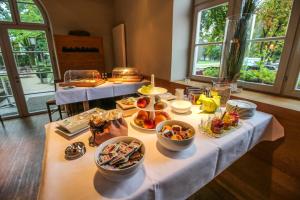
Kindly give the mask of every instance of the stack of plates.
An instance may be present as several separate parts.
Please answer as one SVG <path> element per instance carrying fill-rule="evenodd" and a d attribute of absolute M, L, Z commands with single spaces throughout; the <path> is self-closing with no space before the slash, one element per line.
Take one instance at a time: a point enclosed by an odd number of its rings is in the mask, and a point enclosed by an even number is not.
<path fill-rule="evenodd" d="M 241 118 L 248 118 L 252 117 L 255 113 L 257 105 L 251 102 L 242 100 L 228 100 L 226 104 L 226 111 L 228 112 L 236 110 Z"/>

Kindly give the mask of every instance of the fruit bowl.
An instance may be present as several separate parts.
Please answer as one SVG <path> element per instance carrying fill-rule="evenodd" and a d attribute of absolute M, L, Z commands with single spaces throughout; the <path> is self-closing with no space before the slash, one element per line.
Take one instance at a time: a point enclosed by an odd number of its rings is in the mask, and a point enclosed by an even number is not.
<path fill-rule="evenodd" d="M 132 119 L 131 124 L 136 128 L 138 128 L 142 130 L 149 130 L 153 131 L 158 124 L 163 121 L 169 120 L 171 119 L 168 113 L 163 111 L 157 111 L 153 112 L 142 110 L 138 111 L 140 112 L 135 113 L 132 117 Z M 153 115 L 155 112 L 155 116 Z"/>
<path fill-rule="evenodd" d="M 135 103 L 135 107 L 141 110 L 150 111 L 155 111 L 164 110 L 168 107 L 168 103 L 164 100 L 161 100 L 160 97 L 156 96 L 155 97 L 155 98 L 150 97 L 146 96 L 144 96 L 139 98 L 138 98 L 136 102 Z"/>
<path fill-rule="evenodd" d="M 127 179 L 137 172 L 142 165 L 144 160 L 145 154 L 145 147 L 142 141 L 132 137 L 124 136 L 119 136 L 121 137 L 116 137 L 108 140 L 103 143 L 99 146 L 98 146 L 94 155 L 95 162 L 98 169 L 101 174 L 106 178 L 113 181 L 119 181 Z M 122 151 L 119 156 L 123 156 L 123 151 L 129 152 L 127 157 L 129 157 L 126 161 L 120 165 L 116 164 L 112 165 L 108 164 L 112 161 L 117 158 L 117 155 L 113 158 L 107 158 L 112 159 L 104 164 L 103 163 L 100 155 L 102 155 L 105 159 L 111 155 L 118 154 L 117 151 L 112 151 L 108 153 L 103 154 L 103 153 L 107 147 L 110 148 L 108 145 L 113 145 L 115 144 L 119 144 L 123 145 L 123 147 L 125 143 L 125 148 L 121 149 L 121 146 L 119 145 L 118 151 Z M 139 158 L 134 160 L 132 157 L 136 153 L 140 153 Z M 133 145 L 133 148 L 130 146 L 133 141 L 140 145 L 137 147 Z M 130 147 L 126 150 L 126 145 Z M 130 153 L 129 151 L 134 151 L 134 153 Z M 126 162 L 130 162 L 126 165 Z M 125 163 L 125 168 L 124 166 Z"/>
<path fill-rule="evenodd" d="M 167 120 L 169 121 L 164 121 L 158 124 L 156 128 L 156 130 L 158 141 L 163 147 L 169 150 L 174 151 L 181 151 L 186 149 L 190 146 L 192 145 L 194 138 L 195 133 L 195 129 L 189 124 L 185 122 L 176 120 Z M 182 134 L 189 134 L 185 137 L 182 137 L 178 138 L 177 136 L 179 136 L 183 133 L 180 132 L 185 132 Z M 167 134 L 169 134 L 169 133 L 173 135 L 168 137 L 167 138 Z M 169 130 L 164 127 L 170 127 Z M 181 127 L 180 131 L 178 131 L 179 126 L 180 127 Z M 177 131 L 173 131 L 173 129 L 177 129 Z M 179 133 L 178 135 L 176 134 Z"/>

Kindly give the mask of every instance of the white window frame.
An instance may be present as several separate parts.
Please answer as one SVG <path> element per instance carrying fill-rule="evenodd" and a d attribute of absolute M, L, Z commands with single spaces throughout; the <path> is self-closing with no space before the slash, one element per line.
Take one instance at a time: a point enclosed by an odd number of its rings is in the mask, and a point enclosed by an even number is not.
<path fill-rule="evenodd" d="M 295 82 L 298 78 L 299 66 L 299 59 L 294 59 L 291 63 L 290 56 L 293 52 L 299 56 L 300 54 L 296 52 L 296 48 L 292 49 L 297 29 L 296 23 L 299 27 L 300 17 L 300 3 L 298 0 L 294 0 L 289 23 L 287 27 L 286 37 L 279 37 L 279 39 L 284 39 L 284 46 L 282 51 L 279 65 L 275 81 L 273 85 L 262 84 L 243 81 L 238 80 L 238 85 L 243 88 L 264 92 L 271 93 L 280 94 L 297 97 L 300 97 L 300 91 L 294 90 Z M 228 16 L 237 14 L 239 13 L 241 1 L 237 0 L 231 0 L 227 1 L 223 0 L 216 0 L 212 1 L 207 1 L 194 6 L 194 10 L 193 27 L 193 31 L 191 47 L 190 64 L 188 77 L 194 80 L 202 81 L 206 82 L 210 82 L 218 78 L 211 77 L 199 76 L 193 75 L 194 58 L 195 50 L 196 45 L 195 45 L 197 29 L 197 20 L 198 12 L 213 7 L 223 4 L 227 2 L 228 4 Z M 288 71 L 292 71 L 288 74 L 287 73 L 289 64 L 294 67 Z M 283 88 L 285 84 L 287 88 Z M 297 76 L 298 77 L 293 77 L 292 75 Z M 269 40 L 266 37 L 265 40 Z M 287 81 L 287 84 L 284 82 Z M 254 41 L 258 39 L 254 39 Z"/>
<path fill-rule="evenodd" d="M 300 98 L 300 90 L 295 90 L 296 86 L 298 79 L 298 78 L 300 71 L 300 58 L 299 60 L 300 52 L 300 1 L 294 0 L 295 7 L 294 5 L 293 10 L 295 14 L 291 20 L 293 20 L 293 24 L 295 29 L 295 39 L 291 42 L 293 43 L 293 47 L 291 49 L 292 52 L 288 63 L 288 69 L 286 73 L 285 78 L 286 81 L 282 91 L 283 94 L 287 96 L 295 97 Z"/>
<path fill-rule="evenodd" d="M 228 14 L 226 15 L 231 15 L 229 14 L 232 9 L 230 9 L 230 0 L 214 0 L 212 1 L 208 1 L 195 6 L 194 10 L 193 23 L 193 32 L 191 44 L 190 64 L 189 71 L 189 78 L 193 79 L 194 80 L 209 82 L 218 78 L 213 77 L 201 76 L 199 76 L 193 75 L 193 70 L 195 59 L 195 50 L 197 46 L 201 46 L 198 44 L 196 44 L 198 38 L 197 33 L 198 27 L 199 29 L 198 13 L 202 11 L 203 10 L 205 10 L 219 6 L 223 4 L 227 4 L 228 6 Z M 223 49 L 223 42 L 207 42 L 208 46 L 210 44 L 221 44 L 221 45 Z"/>

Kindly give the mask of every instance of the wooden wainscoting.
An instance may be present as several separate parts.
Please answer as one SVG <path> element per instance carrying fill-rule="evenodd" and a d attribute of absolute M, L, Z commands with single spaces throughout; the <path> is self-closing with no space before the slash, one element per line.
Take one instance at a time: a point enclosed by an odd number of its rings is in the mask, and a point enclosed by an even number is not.
<path fill-rule="evenodd" d="M 90 69 L 98 70 L 100 73 L 105 71 L 104 56 L 103 45 L 103 41 L 102 37 L 92 36 L 84 36 L 62 35 L 55 35 L 54 37 L 59 66 L 59 70 L 62 80 L 65 71 L 70 70 L 92 70 Z"/>
<path fill-rule="evenodd" d="M 248 153 L 221 174 L 210 184 L 207 186 L 211 190 L 214 185 L 217 192 L 219 187 L 231 192 L 236 197 L 240 199 L 300 199 L 300 112 L 268 104 L 255 101 L 251 101 L 258 105 L 258 110 L 274 115 L 283 126 L 285 130 L 285 137 L 274 142 L 262 142 L 256 146 Z M 156 85 L 167 88 L 173 94 L 176 88 L 184 88 L 187 86 L 180 84 L 171 82 L 166 80 L 156 79 Z M 195 195 L 197 200 L 199 196 L 210 199 L 214 196 L 205 196 L 209 193 L 206 192 L 204 196 L 201 196 L 201 189 L 200 192 Z M 202 190 L 208 190 L 207 188 Z"/>

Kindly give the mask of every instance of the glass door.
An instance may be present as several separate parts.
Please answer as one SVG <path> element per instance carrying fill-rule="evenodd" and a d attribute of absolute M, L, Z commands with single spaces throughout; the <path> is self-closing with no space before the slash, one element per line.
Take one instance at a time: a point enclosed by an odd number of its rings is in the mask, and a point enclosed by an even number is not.
<path fill-rule="evenodd" d="M 18 113 L 18 108 L 17 108 L 15 99 L 12 92 L 12 88 L 10 83 L 8 75 L 7 66 L 4 60 L 5 60 L 2 51 L 1 44 L 0 47 L 0 113 L 3 117 L 12 116 L 16 116 L 20 113 Z"/>
<path fill-rule="evenodd" d="M 11 52 L 16 70 L 14 70 L 16 79 L 20 80 L 19 81 L 21 91 L 19 93 L 23 94 L 24 98 L 20 98 L 24 101 L 19 103 L 27 108 L 25 112 L 29 113 L 22 113 L 22 115 L 25 115 L 42 111 L 46 110 L 46 104 L 47 100 L 54 98 L 54 81 L 53 70 L 49 51 L 46 32 L 43 30 L 7 29 L 8 35 Z"/>

